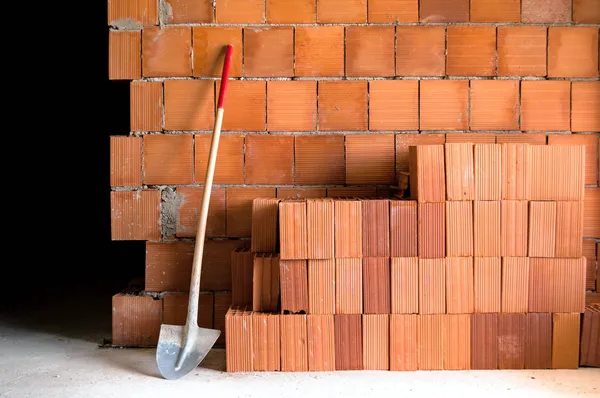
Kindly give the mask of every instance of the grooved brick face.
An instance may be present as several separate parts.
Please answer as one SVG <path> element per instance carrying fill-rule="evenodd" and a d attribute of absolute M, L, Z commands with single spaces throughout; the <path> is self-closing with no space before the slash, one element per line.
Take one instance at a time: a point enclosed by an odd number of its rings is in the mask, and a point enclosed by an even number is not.
<path fill-rule="evenodd" d="M 560 23 L 571 22 L 571 0 L 522 0 L 522 15 L 521 22 L 526 23 Z"/>
<path fill-rule="evenodd" d="M 295 76 L 313 76 L 338 77 L 344 75 L 344 26 L 297 26 L 295 32 Z"/>
<path fill-rule="evenodd" d="M 369 82 L 369 130 L 418 130 L 418 88 L 419 82 L 416 80 L 407 80 L 403 81 L 397 80 L 391 81 L 387 80 L 374 80 Z"/>
<path fill-rule="evenodd" d="M 294 76 L 294 62 L 293 58 L 294 44 L 294 32 L 293 27 L 270 27 L 266 28 L 244 28 L 244 75 L 250 77 L 269 77 Z"/>
<path fill-rule="evenodd" d="M 346 76 L 394 76 L 394 27 L 390 26 L 348 26 L 346 29 Z"/>
<path fill-rule="evenodd" d="M 418 0 L 368 0 L 368 23 L 385 23 L 408 22 L 418 22 Z"/>
<path fill-rule="evenodd" d="M 445 72 L 445 48 L 446 44 L 445 29 L 443 26 L 396 26 L 396 75 L 409 76 L 443 76 Z"/>
<path fill-rule="evenodd" d="M 598 138 L 596 135 L 588 134 L 550 134 L 548 137 L 548 145 L 585 145 L 585 165 L 586 169 L 585 180 L 585 185 L 596 185 L 597 179 L 598 153 Z M 600 105 L 599 103 L 596 109 L 600 109 Z"/>
<path fill-rule="evenodd" d="M 192 139 L 192 134 L 165 135 L 144 135 L 143 150 L 144 184 L 153 185 L 190 184 L 193 182 Z"/>
<path fill-rule="evenodd" d="M 266 81 L 231 80 L 228 84 L 227 93 L 225 100 L 225 108 L 222 129 L 234 131 L 265 131 L 266 125 Z M 216 82 L 216 91 L 218 94 L 220 87 L 220 81 Z"/>
<path fill-rule="evenodd" d="M 133 2 L 130 0 L 108 0 L 108 24 L 111 25 L 116 24 L 125 20 L 136 22 L 142 25 L 154 25 L 158 24 L 158 3 L 154 0 L 138 0 Z"/>
<path fill-rule="evenodd" d="M 242 73 L 242 27 L 237 27 L 194 26 L 192 34 L 193 36 L 193 76 L 204 76 L 221 77 L 226 47 L 228 44 L 232 44 L 232 56 L 229 74 L 230 77 L 239 77 Z"/>
<path fill-rule="evenodd" d="M 449 75 L 464 76 L 493 76 L 496 72 L 496 27 L 492 26 L 448 26 L 447 35 L 447 49 L 446 72 Z"/>
<path fill-rule="evenodd" d="M 231 135 L 227 134 L 220 137 L 216 163 L 213 180 L 213 184 L 244 184 L 244 137 L 241 135 Z M 194 155 L 195 166 L 194 171 L 194 179 L 197 184 L 204 184 L 208 162 L 212 139 L 212 134 L 195 135 L 194 140 L 194 146 L 195 150 Z"/>
<path fill-rule="evenodd" d="M 409 172 L 409 146 L 418 145 L 440 145 L 445 143 L 445 134 L 396 134 L 396 160 L 397 176 L 401 172 Z"/>
<path fill-rule="evenodd" d="M 179 237 L 195 237 L 196 235 L 204 187 L 189 187 L 183 186 L 177 188 L 177 194 L 178 202 L 176 228 L 176 235 Z M 213 187 L 211 191 L 206 230 L 206 237 L 222 237 L 226 236 L 226 188 Z"/>
<path fill-rule="evenodd" d="M 497 35 L 498 45 L 498 76 L 542 76 L 546 75 L 546 44 L 547 40 L 546 27 L 542 26 L 499 26 Z"/>
<path fill-rule="evenodd" d="M 336 130 L 367 130 L 367 81 L 319 81 L 318 86 L 318 94 L 319 130 L 327 131 Z"/>
<path fill-rule="evenodd" d="M 573 23 L 579 23 L 600 24 L 600 7 L 597 0 L 573 0 Z"/>
<path fill-rule="evenodd" d="M 142 142 L 142 138 L 138 137 L 118 136 L 110 136 L 110 186 L 140 186 L 142 181 L 141 154 Z"/>
<path fill-rule="evenodd" d="M 394 184 L 395 176 L 395 150 L 394 135 L 391 134 L 379 135 L 348 135 L 346 138 L 346 184 L 354 185 L 367 184 L 379 184 L 381 185 Z"/>
<path fill-rule="evenodd" d="M 227 216 L 227 233 L 229 237 L 251 237 L 252 215 L 252 202 L 254 198 L 276 198 L 276 188 L 248 188 L 244 187 L 234 188 L 228 187 L 226 194 Z"/>
<path fill-rule="evenodd" d="M 278 184 L 293 184 L 294 136 L 272 135 L 248 135 L 246 138 L 246 170 L 245 183 L 250 184 L 267 184 L 271 185 Z"/>
<path fill-rule="evenodd" d="M 211 130 L 214 122 L 214 82 L 206 80 L 165 80 L 164 85 L 165 109 L 165 130 Z M 227 116 L 223 116 L 225 121 Z"/>
<path fill-rule="evenodd" d="M 420 130 L 463 130 L 468 128 L 468 116 L 467 109 L 469 82 L 465 80 L 424 80 L 420 82 Z"/>
<path fill-rule="evenodd" d="M 139 79 L 141 76 L 141 35 L 140 31 L 121 31 L 109 30 L 109 67 L 108 76 L 110 80 L 128 80 Z"/>
<path fill-rule="evenodd" d="M 346 170 L 345 167 L 345 139 L 343 135 L 325 135 L 321 136 L 295 136 L 295 183 L 302 185 L 313 185 L 325 184 L 340 185 L 345 183 Z"/>
<path fill-rule="evenodd" d="M 191 27 L 187 26 L 177 26 L 153 27 L 147 27 L 142 30 L 142 73 L 144 77 L 159 77 L 174 76 L 183 77 L 192 75 L 192 63 L 191 59 L 192 43 L 192 38 Z"/>
<path fill-rule="evenodd" d="M 569 130 L 570 126 L 570 89 L 571 83 L 568 81 L 521 81 L 521 129 L 526 131 L 533 130 L 564 131 Z"/>
<path fill-rule="evenodd" d="M 367 0 L 319 0 L 317 3 L 317 23 L 367 23 Z"/>
<path fill-rule="evenodd" d="M 571 128 L 573 132 L 600 132 L 600 81 L 592 82 L 572 82 L 572 124 Z M 589 184 L 593 184 L 593 182 L 586 182 Z"/>
<path fill-rule="evenodd" d="M 194 23 L 213 23 L 214 19 L 213 0 L 167 0 L 165 3 L 166 12 L 164 13 L 165 23 L 179 24 Z"/>
<path fill-rule="evenodd" d="M 452 22 L 469 22 L 469 0 L 420 0 L 420 21 L 423 22 L 433 23 Z"/>
<path fill-rule="evenodd" d="M 548 36 L 548 77 L 598 77 L 598 27 L 593 27 L 571 26 L 569 27 L 549 27 Z"/>
<path fill-rule="evenodd" d="M 470 22 L 520 22 L 521 4 L 521 0 L 470 0 Z"/>
<path fill-rule="evenodd" d="M 326 188 L 277 188 L 277 198 L 291 199 L 310 198 L 321 198 L 326 197 Z"/>
<path fill-rule="evenodd" d="M 520 117 L 519 106 L 519 80 L 471 80 L 470 99 L 470 128 L 474 130 L 518 130 Z"/>
<path fill-rule="evenodd" d="M 257 24 L 264 23 L 265 15 L 265 0 L 219 0 L 216 4 L 216 23 L 244 24 L 249 23 Z"/>
<path fill-rule="evenodd" d="M 316 0 L 266 0 L 266 22 L 269 24 L 283 24 L 306 23 L 315 23 L 316 17 Z"/>
<path fill-rule="evenodd" d="M 130 82 L 130 127 L 131 131 L 136 132 L 142 131 L 147 132 L 154 132 L 162 130 L 163 94 L 163 86 L 162 82 Z"/>
<path fill-rule="evenodd" d="M 267 84 L 267 127 L 269 131 L 315 131 L 317 122 L 317 107 L 316 103 L 317 85 L 317 81 L 269 81 Z"/>
<path fill-rule="evenodd" d="M 111 240 L 159 240 L 161 237 L 161 229 L 160 222 L 161 212 L 160 207 L 161 195 L 159 190 L 144 189 L 140 191 L 111 191 L 110 195 L 111 205 Z"/>

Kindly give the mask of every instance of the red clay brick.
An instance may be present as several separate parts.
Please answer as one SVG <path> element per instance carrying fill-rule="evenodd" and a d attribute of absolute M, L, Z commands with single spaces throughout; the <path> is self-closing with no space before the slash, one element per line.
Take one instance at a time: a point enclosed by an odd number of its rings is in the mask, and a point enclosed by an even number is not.
<path fill-rule="evenodd" d="M 309 308 L 308 295 L 308 281 L 307 260 L 280 260 L 280 268 L 281 310 L 283 314 L 308 313 Z"/>
<path fill-rule="evenodd" d="M 161 77 L 172 76 L 183 77 L 192 75 L 192 36 L 191 27 L 187 26 L 174 26 L 156 27 L 147 27 L 142 30 L 142 75 L 145 77 Z"/>
<path fill-rule="evenodd" d="M 185 325 L 189 300 L 189 294 L 166 293 L 163 297 L 163 323 L 171 325 Z M 197 320 L 198 322 L 198 326 L 206 328 L 213 328 L 213 318 L 214 296 L 212 292 L 207 293 L 201 291 L 198 302 L 199 307 Z"/>
<path fill-rule="evenodd" d="M 418 291 L 419 287 L 419 261 L 417 257 L 391 257 L 390 277 L 391 281 L 391 313 L 396 314 L 417 314 L 419 311 L 418 303 L 419 299 Z"/>
<path fill-rule="evenodd" d="M 279 236 L 278 232 L 279 222 L 279 205 L 280 199 L 274 198 L 254 198 L 252 205 L 252 221 L 251 248 L 252 252 L 274 253 L 279 251 Z"/>
<path fill-rule="evenodd" d="M 597 0 L 573 0 L 573 22 L 577 24 L 579 23 L 596 24 L 600 24 L 600 8 L 598 4 Z"/>
<path fill-rule="evenodd" d="M 501 261 L 500 257 L 474 257 L 474 308 L 476 313 L 492 313 L 501 311 Z"/>
<path fill-rule="evenodd" d="M 363 283 L 363 314 L 389 314 L 391 311 L 390 257 L 365 257 L 362 259 Z"/>
<path fill-rule="evenodd" d="M 367 0 L 319 0 L 317 3 L 317 23 L 367 23 Z"/>
<path fill-rule="evenodd" d="M 265 0 L 220 0 L 216 5 L 216 23 L 225 24 L 225 23 L 234 24 L 257 24 L 264 23 L 265 17 Z"/>
<path fill-rule="evenodd" d="M 307 205 L 305 200 L 301 199 L 285 199 L 279 201 L 279 225 L 278 225 L 280 240 L 280 251 L 282 260 L 286 260 L 307 259 L 308 246 L 307 223 Z"/>
<path fill-rule="evenodd" d="M 581 317 L 579 313 L 554 313 L 552 322 L 553 326 L 552 331 L 552 369 L 577 369 L 579 366 Z"/>
<path fill-rule="evenodd" d="M 232 297 L 232 305 L 237 306 L 248 306 L 249 309 L 252 306 L 253 294 L 252 290 L 253 286 L 253 266 L 254 254 L 248 247 L 235 249 L 231 253 L 231 273 L 232 279 L 231 283 Z"/>
<path fill-rule="evenodd" d="M 213 309 L 214 317 L 214 329 L 220 330 L 221 333 L 215 344 L 217 347 L 222 346 L 226 344 L 226 332 L 225 317 L 227 312 L 231 306 L 231 294 L 223 292 L 216 292 L 214 296 L 214 311 Z"/>
<path fill-rule="evenodd" d="M 346 29 L 346 53 L 345 64 L 347 76 L 394 76 L 394 27 L 390 26 L 348 26 Z"/>
<path fill-rule="evenodd" d="M 362 211 L 361 206 L 362 202 L 359 200 L 345 199 L 334 200 L 334 236 L 335 258 L 358 258 L 362 257 Z M 342 195 L 347 197 L 352 195 Z"/>
<path fill-rule="evenodd" d="M 420 146 L 409 146 L 410 169 L 409 178 L 411 199 L 416 199 L 419 203 L 428 202 L 435 202 L 443 204 L 446 199 L 445 172 L 444 157 L 444 145 L 424 145 Z"/>
<path fill-rule="evenodd" d="M 470 314 L 449 314 L 443 317 L 443 357 L 444 370 L 471 370 L 471 318 Z"/>
<path fill-rule="evenodd" d="M 307 315 L 308 359 L 308 367 L 309 371 L 335 371 L 335 343 L 334 320 L 333 314 L 322 314 L 320 315 Z"/>
<path fill-rule="evenodd" d="M 387 23 L 410 22 L 418 22 L 418 0 L 368 0 L 368 23 Z"/>
<path fill-rule="evenodd" d="M 130 130 L 133 132 L 157 132 L 162 130 L 163 96 L 163 86 L 162 82 L 130 82 Z"/>
<path fill-rule="evenodd" d="M 358 197 L 363 198 L 377 198 L 377 187 L 335 187 L 333 188 L 327 188 L 327 197 L 336 198 Z"/>
<path fill-rule="evenodd" d="M 570 89 L 571 83 L 568 81 L 521 81 L 521 130 L 537 130 L 566 131 L 570 129 Z"/>
<path fill-rule="evenodd" d="M 374 80 L 369 82 L 369 130 L 418 130 L 418 80 L 393 81 Z"/>
<path fill-rule="evenodd" d="M 108 0 L 108 25 L 116 25 L 124 20 L 135 22 L 144 25 L 158 25 L 158 3 L 153 0 L 139 0 L 135 1 L 127 0 Z"/>
<path fill-rule="evenodd" d="M 468 114 L 467 110 L 468 102 L 468 98 L 469 82 L 465 80 L 424 80 L 420 82 L 420 130 L 464 130 L 468 129 Z"/>
<path fill-rule="evenodd" d="M 600 188 L 585 188 L 584 199 L 584 212 L 585 216 L 584 221 L 584 238 L 593 238 L 600 239 Z"/>
<path fill-rule="evenodd" d="M 363 349 L 362 339 L 362 314 L 334 314 L 335 343 L 335 370 L 361 370 L 363 366 L 362 353 Z"/>
<path fill-rule="evenodd" d="M 597 111 L 600 109 L 600 81 L 592 82 L 572 82 L 572 121 L 571 130 L 574 132 L 596 132 L 600 131 L 600 112 Z M 595 184 L 592 182 L 586 182 L 586 184 Z"/>
<path fill-rule="evenodd" d="M 395 160 L 394 155 L 395 151 L 394 134 L 379 134 L 377 135 L 348 135 L 346 138 L 346 184 L 354 185 L 367 184 L 394 184 L 395 166 Z"/>
<path fill-rule="evenodd" d="M 439 23 L 444 22 L 469 22 L 469 0 L 420 0 L 420 22 L 435 22 Z"/>
<path fill-rule="evenodd" d="M 234 131 L 265 131 L 266 127 L 266 81 L 233 80 L 228 82 L 227 97 L 227 109 L 224 113 L 222 129 Z M 217 82 L 216 87 L 216 92 L 219 92 L 221 82 Z"/>
<path fill-rule="evenodd" d="M 474 257 L 501 257 L 501 201 L 497 200 L 486 200 L 484 201 L 475 201 L 473 206 L 474 210 L 474 227 L 473 231 L 474 241 Z"/>
<path fill-rule="evenodd" d="M 445 202 L 446 208 L 446 257 L 473 257 L 473 202 L 469 200 L 461 201 L 449 201 Z"/>
<path fill-rule="evenodd" d="M 319 198 L 326 197 L 326 188 L 277 188 L 277 198 L 287 199 L 292 198 L 296 199 L 305 198 Z"/>
<path fill-rule="evenodd" d="M 502 313 L 498 315 L 498 365 L 499 369 L 524 369 L 525 365 L 525 359 L 526 323 L 526 313 Z"/>
<path fill-rule="evenodd" d="M 368 125 L 367 112 L 367 81 L 319 81 L 318 86 L 318 96 L 319 130 L 325 131 L 340 130 L 366 130 Z"/>
<path fill-rule="evenodd" d="M 408 200 L 390 200 L 390 253 L 392 257 L 417 257 L 417 202 Z"/>
<path fill-rule="evenodd" d="M 242 73 L 242 27 L 237 27 L 192 26 L 193 48 L 193 76 L 202 76 L 221 77 L 223 64 L 225 53 L 226 45 L 231 44 L 233 47 L 229 75 L 231 77 L 239 77 Z"/>
<path fill-rule="evenodd" d="M 494 313 L 479 314 L 475 313 L 471 315 L 471 368 L 475 370 L 484 369 L 494 370 L 498 368 L 498 314 Z"/>
<path fill-rule="evenodd" d="M 185 131 L 194 130 L 212 130 L 214 123 L 214 82 L 206 80 L 165 80 L 164 84 L 165 110 L 165 130 L 181 130 Z M 229 108 L 231 113 L 235 108 Z"/>
<path fill-rule="evenodd" d="M 396 26 L 396 65 L 395 69 L 396 75 L 405 76 L 443 76 L 445 72 L 445 28 L 441 26 Z"/>
<path fill-rule="evenodd" d="M 521 0 L 471 0 L 470 5 L 470 22 L 520 22 L 521 6 Z"/>
<path fill-rule="evenodd" d="M 473 257 L 449 257 L 445 259 L 446 305 L 446 312 L 449 314 L 469 314 L 474 312 L 474 286 Z"/>
<path fill-rule="evenodd" d="M 571 22 L 571 0 L 522 0 L 522 11 L 521 22 L 526 23 L 560 23 Z"/>
<path fill-rule="evenodd" d="M 396 134 L 396 172 L 399 177 L 400 172 L 409 172 L 409 146 L 420 145 L 440 145 L 445 143 L 445 134 Z"/>
<path fill-rule="evenodd" d="M 580 26 L 560 27 L 551 26 L 548 32 L 548 77 L 599 77 L 598 44 L 598 31 L 597 27 L 584 27 Z"/>
<path fill-rule="evenodd" d="M 276 195 L 276 190 L 273 188 L 228 187 L 226 193 L 227 215 L 227 233 L 229 237 L 251 237 L 251 232 L 252 200 L 255 198 L 274 198 Z"/>
<path fill-rule="evenodd" d="M 253 264 L 253 278 L 252 276 L 253 285 L 252 290 L 253 294 L 252 307 L 254 312 L 275 312 L 278 310 L 280 295 L 280 258 L 278 253 L 255 253 Z"/>
<path fill-rule="evenodd" d="M 284 24 L 307 23 L 316 23 L 316 0 L 266 0 L 266 24 Z"/>
<path fill-rule="evenodd" d="M 142 144 L 142 138 L 130 136 L 110 136 L 110 183 L 111 187 L 118 186 L 141 186 L 142 182 L 142 158 L 141 154 Z"/>
<path fill-rule="evenodd" d="M 519 105 L 519 80 L 474 80 L 470 82 L 470 128 L 474 130 L 519 130 L 519 122 L 520 118 Z"/>
<path fill-rule="evenodd" d="M 144 168 L 144 184 L 153 185 L 190 184 L 193 182 L 193 157 L 192 134 L 165 135 L 161 134 L 159 135 L 145 135 L 143 144 L 144 146 L 143 164 Z"/>
<path fill-rule="evenodd" d="M 441 314 L 421 315 L 417 316 L 418 328 L 418 362 L 419 370 L 442 370 L 444 358 L 444 325 L 445 315 Z"/>
<path fill-rule="evenodd" d="M 120 31 L 110 30 L 108 41 L 109 46 L 108 77 L 111 80 L 132 80 L 141 78 L 141 31 Z"/>
<path fill-rule="evenodd" d="M 345 154 L 345 139 L 343 135 L 339 134 L 333 135 L 295 136 L 295 183 L 301 185 L 310 185 L 329 184 L 333 185 L 344 184 L 346 177 Z"/>
<path fill-rule="evenodd" d="M 336 297 L 335 310 L 335 314 L 362 314 L 364 306 L 363 303 L 363 266 L 361 258 L 335 258 L 335 270 L 336 274 L 335 281 Z"/>
<path fill-rule="evenodd" d="M 281 77 L 294 75 L 294 61 L 293 57 L 294 47 L 294 32 L 293 27 L 269 27 L 265 28 L 244 28 L 244 76 L 251 77 Z"/>
<path fill-rule="evenodd" d="M 314 76 L 337 77 L 344 75 L 344 26 L 297 26 L 295 32 L 295 76 Z"/>
<path fill-rule="evenodd" d="M 246 138 L 246 169 L 245 184 L 267 184 L 271 185 L 280 184 L 293 184 L 294 136 L 272 135 L 248 135 Z"/>
<path fill-rule="evenodd" d="M 438 258 L 436 259 L 419 259 L 419 314 L 442 314 L 446 313 L 446 287 L 445 258 Z"/>
<path fill-rule="evenodd" d="M 267 84 L 267 127 L 269 131 L 315 131 L 317 122 L 317 81 L 269 81 Z"/>
<path fill-rule="evenodd" d="M 169 0 L 165 5 L 170 6 L 170 12 L 165 12 L 165 23 L 179 24 L 198 23 L 214 23 L 214 15 L 213 2 L 210 0 Z"/>
<path fill-rule="evenodd" d="M 496 73 L 496 27 L 490 26 L 448 26 L 447 35 L 447 48 L 446 71 L 446 75 L 463 76 L 494 76 Z"/>
<path fill-rule="evenodd" d="M 135 296 L 122 293 L 119 293 L 112 296 L 112 338 L 111 345 L 116 346 L 139 347 L 155 347 L 158 342 L 163 314 L 162 311 L 162 300 L 147 296 L 139 295 Z"/>
<path fill-rule="evenodd" d="M 362 209 L 362 227 L 363 257 L 390 257 L 390 204 L 388 199 L 383 198 L 381 199 L 375 199 L 363 200 L 361 205 Z"/>
<path fill-rule="evenodd" d="M 244 184 L 244 136 L 227 134 L 220 137 L 217 158 L 213 180 L 214 184 Z M 194 179 L 197 184 L 204 184 L 206 176 L 206 172 L 212 139 L 212 134 L 194 135 L 194 162 L 195 160 Z"/>
<path fill-rule="evenodd" d="M 547 137 L 545 133 L 524 133 L 520 132 L 515 134 L 506 134 L 502 133 L 500 134 L 496 134 L 496 144 L 521 144 L 542 145 L 546 145 Z M 503 169 L 504 167 L 504 159 L 503 161 Z M 503 199 L 507 199 L 504 196 Z"/>
<path fill-rule="evenodd" d="M 498 44 L 498 69 L 497 74 L 500 76 L 546 76 L 546 56 L 547 34 L 546 26 L 498 26 L 497 38 Z"/>
<path fill-rule="evenodd" d="M 252 318 L 253 312 L 245 309 L 239 309 L 232 307 L 227 310 L 225 315 L 226 345 L 226 371 L 230 373 L 235 372 L 250 372 L 254 369 L 253 340 L 254 335 Z"/>
<path fill-rule="evenodd" d="M 111 209 L 111 240 L 159 240 L 161 237 L 160 216 L 161 218 L 160 205 L 161 198 L 159 190 L 143 190 L 139 191 L 110 191 Z"/>
<path fill-rule="evenodd" d="M 585 145 L 585 163 L 586 167 L 585 184 L 588 185 L 596 185 L 597 178 L 598 156 L 598 138 L 596 135 L 588 134 L 548 134 L 548 145 Z M 589 104 L 589 101 L 584 104 Z M 599 83 L 599 89 L 600 87 L 600 81 Z M 598 104 L 600 108 L 600 103 L 598 103 Z"/>
<path fill-rule="evenodd" d="M 177 236 L 182 237 L 196 237 L 198 221 L 204 188 L 202 187 L 190 187 L 182 186 L 177 188 L 178 205 L 177 209 L 176 232 Z M 226 237 L 226 188 L 213 187 L 211 191 L 206 230 L 206 237 Z"/>

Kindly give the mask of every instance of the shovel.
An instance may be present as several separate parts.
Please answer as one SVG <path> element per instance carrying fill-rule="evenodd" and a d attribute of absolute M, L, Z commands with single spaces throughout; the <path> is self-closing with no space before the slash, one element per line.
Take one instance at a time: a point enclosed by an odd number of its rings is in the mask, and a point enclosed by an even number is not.
<path fill-rule="evenodd" d="M 171 380 L 183 377 L 196 368 L 209 352 L 222 332 L 218 330 L 199 327 L 197 322 L 201 269 L 208 211 L 223 115 L 223 103 L 227 84 L 232 51 L 232 46 L 228 44 L 224 62 L 216 115 L 206 176 L 196 237 L 192 272 L 189 293 L 189 302 L 186 322 L 185 326 L 162 324 L 161 327 L 157 347 L 156 358 L 159 371 L 164 378 Z"/>

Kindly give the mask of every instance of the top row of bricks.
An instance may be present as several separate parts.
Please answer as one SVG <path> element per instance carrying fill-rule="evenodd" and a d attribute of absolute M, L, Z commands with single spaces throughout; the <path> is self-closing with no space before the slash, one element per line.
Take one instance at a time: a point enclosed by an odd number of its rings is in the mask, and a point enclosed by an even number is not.
<path fill-rule="evenodd" d="M 332 23 L 463 23 L 469 22 L 482 23 L 504 22 L 509 23 L 578 23 L 593 24 L 600 23 L 600 5 L 598 0 L 332 0 L 108 0 L 108 24 L 117 28 L 128 29 L 135 29 L 142 25 L 156 25 L 160 22 L 170 24 L 209 23 L 232 24 L 299 24 Z"/>

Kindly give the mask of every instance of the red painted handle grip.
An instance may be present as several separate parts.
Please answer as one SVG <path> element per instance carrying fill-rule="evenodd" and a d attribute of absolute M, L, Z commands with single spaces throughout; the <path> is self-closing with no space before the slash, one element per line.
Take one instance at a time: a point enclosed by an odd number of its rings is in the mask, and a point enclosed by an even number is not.
<path fill-rule="evenodd" d="M 232 45 L 228 45 L 227 48 L 225 57 L 224 62 L 222 75 L 219 95 L 217 108 L 223 108 L 224 99 L 226 90 L 228 83 L 228 78 L 231 60 L 232 54 Z"/>

